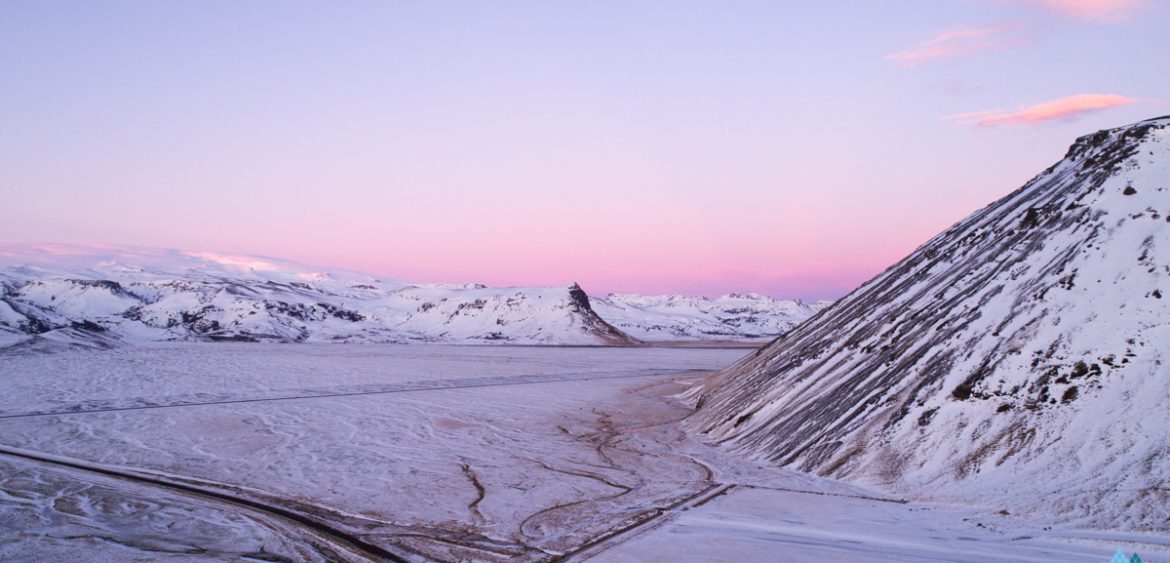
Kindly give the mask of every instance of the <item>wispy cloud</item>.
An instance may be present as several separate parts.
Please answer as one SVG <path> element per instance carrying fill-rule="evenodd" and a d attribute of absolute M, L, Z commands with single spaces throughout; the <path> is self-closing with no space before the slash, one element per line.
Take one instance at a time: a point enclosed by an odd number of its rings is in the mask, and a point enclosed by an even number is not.
<path fill-rule="evenodd" d="M 984 127 L 991 127 L 1005 124 L 1018 125 L 1029 125 L 1058 120 L 1073 120 L 1087 113 L 1138 103 L 1137 99 L 1114 94 L 1079 94 L 1058 99 L 1021 107 L 1016 110 L 1005 110 L 999 109 L 965 113 L 946 116 L 943 118 L 961 125 L 970 125 Z"/>
<path fill-rule="evenodd" d="M 1146 0 L 1023 0 L 1029 3 L 1040 5 L 1069 17 L 1087 20 L 1105 21 L 1125 19 L 1134 11 L 1146 5 Z"/>
<path fill-rule="evenodd" d="M 941 58 L 965 55 L 1006 46 L 1009 44 L 1002 36 L 1007 26 L 992 26 L 990 27 L 960 27 L 941 32 L 931 39 L 906 50 L 887 55 L 886 59 L 908 67 L 916 67 Z"/>

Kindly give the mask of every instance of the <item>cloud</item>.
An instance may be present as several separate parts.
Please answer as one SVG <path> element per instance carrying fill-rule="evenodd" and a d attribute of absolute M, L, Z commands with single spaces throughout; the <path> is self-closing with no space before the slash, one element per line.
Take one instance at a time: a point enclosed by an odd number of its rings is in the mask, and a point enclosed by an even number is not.
<path fill-rule="evenodd" d="M 943 117 L 960 125 L 971 125 L 983 127 L 990 127 L 1004 124 L 1015 125 L 1029 125 L 1058 120 L 1073 120 L 1087 113 L 1136 103 L 1138 99 L 1112 94 L 1080 94 L 1021 107 L 1015 111 L 1005 110 L 988 110 L 951 115 Z"/>
<path fill-rule="evenodd" d="M 1002 39 L 1002 32 L 1007 28 L 1004 26 L 975 28 L 961 27 L 938 33 L 935 37 L 910 49 L 887 55 L 885 58 L 907 67 L 916 67 L 936 59 L 963 55 L 1003 47 L 1009 44 Z"/>
<path fill-rule="evenodd" d="M 1131 12 L 1142 7 L 1147 0 L 1023 0 L 1029 3 L 1039 5 L 1069 17 L 1086 20 L 1105 21 L 1125 19 Z"/>

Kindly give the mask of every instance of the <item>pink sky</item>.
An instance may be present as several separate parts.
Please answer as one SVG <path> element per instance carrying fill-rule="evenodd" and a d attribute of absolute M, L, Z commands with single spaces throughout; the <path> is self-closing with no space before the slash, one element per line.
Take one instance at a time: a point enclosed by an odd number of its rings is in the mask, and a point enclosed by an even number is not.
<path fill-rule="evenodd" d="M 1090 20 L 1115 20 L 1127 18 L 1136 11 L 1144 7 L 1149 3 L 1142 0 L 1027 0 L 1071 17 Z"/>
<path fill-rule="evenodd" d="M 1056 160 L 1079 134 L 1169 113 L 1170 16 L 1164 2 L 1060 0 L 974 0 L 966 2 L 853 3 L 848 11 L 833 3 L 523 5 L 353 2 L 339 9 L 268 2 L 124 3 L 67 7 L 44 2 L 11 5 L 0 26 L 0 242 L 111 243 L 260 255 L 414 281 L 474 282 L 502 285 L 582 283 L 590 292 L 691 293 L 759 292 L 779 297 L 839 297 L 964 216 L 1013 190 Z"/>

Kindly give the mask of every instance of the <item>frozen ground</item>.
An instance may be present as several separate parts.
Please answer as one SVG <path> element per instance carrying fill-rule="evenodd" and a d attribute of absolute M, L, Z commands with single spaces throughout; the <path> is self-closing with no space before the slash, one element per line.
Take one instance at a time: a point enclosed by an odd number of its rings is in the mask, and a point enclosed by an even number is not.
<path fill-rule="evenodd" d="M 683 380 L 729 364 L 745 351 L 720 349 L 483 347 L 346 345 L 176 344 L 112 350 L 0 356 L 0 560 L 269 559 L 546 560 L 561 557 L 619 561 L 678 560 L 1106 560 L 1118 546 L 1141 553 L 1145 561 L 1167 559 L 1165 538 L 1037 529 L 1016 515 L 999 515 L 995 507 L 948 507 L 897 502 L 883 494 L 747 462 L 689 439 L 676 423 L 691 411 L 671 398 Z"/>

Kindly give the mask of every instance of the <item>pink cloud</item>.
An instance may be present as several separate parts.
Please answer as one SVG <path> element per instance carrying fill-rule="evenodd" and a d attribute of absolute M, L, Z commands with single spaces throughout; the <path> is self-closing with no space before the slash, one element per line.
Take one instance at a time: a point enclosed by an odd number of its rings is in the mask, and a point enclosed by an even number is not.
<path fill-rule="evenodd" d="M 1066 16 L 1080 19 L 1104 21 L 1125 19 L 1131 12 L 1145 5 L 1145 0 L 1025 0 L 1030 3 L 1043 6 Z"/>
<path fill-rule="evenodd" d="M 938 33 L 935 37 L 910 49 L 887 55 L 885 58 L 907 67 L 916 67 L 937 59 L 970 54 L 982 51 L 1003 47 L 1009 44 L 1002 39 L 1002 32 L 1007 28 L 1004 26 L 975 28 L 961 27 Z"/>
<path fill-rule="evenodd" d="M 1114 94 L 1079 94 L 1071 96 L 1021 107 L 1015 111 L 998 109 L 949 115 L 944 118 L 961 125 L 971 125 L 987 127 L 1005 124 L 1028 125 L 1057 120 L 1071 120 L 1087 113 L 1137 103 L 1136 99 Z"/>

